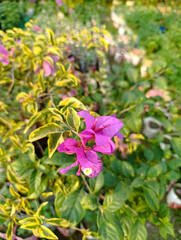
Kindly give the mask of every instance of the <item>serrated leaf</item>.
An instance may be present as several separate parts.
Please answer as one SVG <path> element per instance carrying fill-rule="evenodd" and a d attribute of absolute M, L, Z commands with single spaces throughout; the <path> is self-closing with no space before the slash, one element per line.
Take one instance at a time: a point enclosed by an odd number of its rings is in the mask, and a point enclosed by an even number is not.
<path fill-rule="evenodd" d="M 145 226 L 138 220 L 132 225 L 129 236 L 129 240 L 146 240 L 147 238 L 147 231 Z"/>
<path fill-rule="evenodd" d="M 49 123 L 37 129 L 32 132 L 31 133 L 29 136 L 29 141 L 31 141 L 32 142 L 45 137 L 49 135 L 50 134 L 57 133 L 61 133 L 65 130 L 62 127 L 55 123 Z"/>

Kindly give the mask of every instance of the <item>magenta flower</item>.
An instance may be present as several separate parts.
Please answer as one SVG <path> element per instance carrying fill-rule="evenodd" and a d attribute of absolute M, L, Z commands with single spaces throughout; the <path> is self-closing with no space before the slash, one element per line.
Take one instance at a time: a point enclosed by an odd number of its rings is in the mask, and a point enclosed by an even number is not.
<path fill-rule="evenodd" d="M 36 74 L 38 74 L 42 68 L 44 71 L 44 73 L 46 77 L 50 75 L 54 76 L 55 74 L 56 63 L 59 59 L 59 56 L 51 54 L 46 55 L 50 57 L 51 57 L 53 61 L 53 66 L 47 61 L 44 60 L 43 63 L 44 64 L 40 67 L 39 65 L 35 71 Z"/>
<path fill-rule="evenodd" d="M 43 32 L 42 31 L 42 30 L 38 25 L 34 25 L 33 28 L 33 30 L 39 33 Z"/>
<path fill-rule="evenodd" d="M 65 168 L 61 169 L 59 169 L 60 173 L 64 174 L 73 167 L 79 165 L 79 169 L 77 173 L 77 176 L 79 176 L 81 171 L 83 171 L 83 173 L 89 177 L 95 177 L 99 174 L 102 169 L 102 163 L 95 152 L 89 147 L 83 147 L 81 142 L 70 138 L 66 140 L 61 144 L 57 148 L 59 152 L 64 152 L 68 154 L 72 154 L 76 153 L 77 157 L 77 161 L 75 162 L 71 165 Z"/>
<path fill-rule="evenodd" d="M 3 65 L 8 65 L 10 61 L 9 60 L 9 54 L 5 47 L 2 45 L 0 45 L 0 61 L 1 61 Z"/>
<path fill-rule="evenodd" d="M 82 111 L 77 114 L 85 119 L 86 126 L 86 130 L 80 133 L 80 136 L 84 145 L 91 139 L 95 141 L 96 145 L 92 148 L 96 151 L 98 151 L 104 153 L 109 154 L 113 152 L 115 148 L 115 144 L 112 142 L 111 138 L 115 136 L 122 138 L 123 136 L 119 131 L 123 126 L 123 124 L 121 120 L 117 119 L 115 115 L 111 116 L 104 116 L 93 118 L 95 117 L 91 116 L 89 112 L 85 110 Z"/>
<path fill-rule="evenodd" d="M 63 1 L 59 0 L 56 0 L 56 2 L 58 6 L 62 6 L 63 5 Z"/>

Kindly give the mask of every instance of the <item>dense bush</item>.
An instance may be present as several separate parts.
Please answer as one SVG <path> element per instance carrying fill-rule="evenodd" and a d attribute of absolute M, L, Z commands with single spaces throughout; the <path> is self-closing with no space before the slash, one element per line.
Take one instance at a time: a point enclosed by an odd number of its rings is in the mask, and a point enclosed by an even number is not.
<path fill-rule="evenodd" d="M 32 22 L 27 22 L 25 30 L 14 28 L 5 32 L 0 31 L 0 82 L 1 86 L 0 93 L 0 132 L 2 137 L 0 141 L 0 169 L 1 173 L 0 186 L 0 215 L 1 231 L 5 232 L 8 240 L 15 234 L 21 237 L 27 237 L 33 234 L 37 237 L 51 239 L 58 239 L 56 235 L 60 232 L 68 237 L 73 233 L 73 238 L 77 240 L 79 231 L 84 240 L 88 235 L 100 239 L 135 239 L 147 239 L 146 223 L 149 222 L 159 227 L 160 235 L 165 239 L 174 237 L 174 230 L 170 220 L 170 211 L 165 201 L 166 187 L 172 181 L 180 181 L 181 154 L 180 125 L 180 100 L 177 96 L 176 91 L 162 75 L 166 67 L 162 62 L 152 59 L 153 63 L 142 77 L 141 70 L 141 62 L 135 65 L 127 62 L 124 56 L 118 62 L 114 57 L 118 50 L 113 44 L 110 36 L 104 28 L 99 29 L 95 26 L 88 28 L 77 27 L 73 30 L 67 25 L 65 29 L 55 34 L 49 29 L 44 30 Z M 118 138 L 114 136 L 115 149 L 114 154 L 109 155 L 114 149 L 114 145 L 110 139 L 120 129 L 125 138 Z M 110 132 L 105 133 L 102 129 L 111 127 L 113 121 L 118 121 Z M 84 147 L 85 151 L 83 160 L 81 160 L 78 149 Z M 83 118 L 91 118 L 90 122 L 86 120 L 86 126 L 89 131 L 85 132 L 85 125 Z M 81 110 L 87 110 L 88 117 L 82 116 Z M 75 166 L 68 171 L 61 170 L 71 165 Z M 91 148 L 98 153 L 90 156 Z M 98 126 L 101 118 L 104 125 Z M 106 139 L 106 144 L 106 148 L 102 142 Z M 120 127 L 121 120 L 125 125 Z M 98 145 L 98 137 L 102 139 Z M 74 139 L 67 144 L 69 138 Z M 112 117 L 116 112 L 116 118 Z"/>

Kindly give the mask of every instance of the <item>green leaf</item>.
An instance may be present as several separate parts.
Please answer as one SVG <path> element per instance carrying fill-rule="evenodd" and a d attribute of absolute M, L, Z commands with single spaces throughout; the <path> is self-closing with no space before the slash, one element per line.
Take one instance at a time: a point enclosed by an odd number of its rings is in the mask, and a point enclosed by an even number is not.
<path fill-rule="evenodd" d="M 42 173 L 35 169 L 32 173 L 30 177 L 30 188 L 35 191 L 39 188 L 41 181 L 41 177 Z"/>
<path fill-rule="evenodd" d="M 121 161 L 121 166 L 123 174 L 127 177 L 134 177 L 135 174 L 134 169 L 130 163 L 125 161 Z"/>
<path fill-rule="evenodd" d="M 97 198 L 97 196 L 90 194 L 86 194 L 88 195 L 85 195 L 81 201 L 82 206 L 87 210 L 87 209 L 93 211 L 98 207 Z"/>
<path fill-rule="evenodd" d="M 58 239 L 58 238 L 51 230 L 46 227 L 42 225 L 38 228 L 38 232 L 41 236 L 46 238 L 47 239 Z"/>
<path fill-rule="evenodd" d="M 172 147 L 175 153 L 179 156 L 181 156 L 181 139 L 177 137 L 173 137 L 175 138 L 172 138 L 171 145 L 172 143 Z"/>
<path fill-rule="evenodd" d="M 8 219 L 10 216 L 6 214 L 0 212 L 0 219 Z"/>
<path fill-rule="evenodd" d="M 167 239 L 167 235 L 171 235 L 171 236 L 175 237 L 174 229 L 172 224 L 169 222 L 167 218 L 165 218 L 165 221 L 161 222 L 163 223 L 159 225 L 159 231 L 161 236 L 165 239 Z"/>
<path fill-rule="evenodd" d="M 40 211 L 41 213 L 42 208 L 48 204 L 48 202 L 45 202 L 41 204 L 36 213 L 37 216 L 40 216 Z"/>
<path fill-rule="evenodd" d="M 159 208 L 159 201 L 154 191 L 146 187 L 143 187 L 144 195 L 144 197 L 148 205 L 153 211 L 157 211 Z"/>
<path fill-rule="evenodd" d="M 131 193 L 131 191 L 130 187 L 126 184 L 120 184 L 118 187 L 118 191 L 112 194 L 108 195 L 106 195 L 106 197 L 103 203 L 103 206 L 105 210 L 113 212 L 116 211 L 123 206 L 124 202 L 128 199 Z"/>
<path fill-rule="evenodd" d="M 54 34 L 52 30 L 48 28 L 46 28 L 46 32 L 48 39 L 49 42 L 53 45 L 55 45 L 54 36 Z"/>
<path fill-rule="evenodd" d="M 78 109 L 86 110 L 86 108 L 82 102 L 81 102 L 77 99 L 73 97 L 69 97 L 71 98 L 66 98 L 66 99 L 58 103 L 60 104 L 57 106 L 63 107 L 64 107 L 64 106 L 73 108 Z"/>
<path fill-rule="evenodd" d="M 44 192 L 47 186 L 48 182 L 48 177 L 44 175 L 42 176 L 39 174 L 43 174 L 38 171 L 36 169 L 34 173 L 33 173 L 32 174 L 30 178 L 30 185 L 31 187 L 28 194 L 28 198 L 30 199 L 34 199 L 38 197 L 42 192 Z M 37 182 L 35 185 L 36 178 L 37 180 L 38 178 L 39 186 Z M 36 184 L 36 189 L 35 191 L 35 186 Z M 41 176 L 41 180 L 40 178 L 39 176 Z M 34 174 L 34 176 L 32 175 Z"/>
<path fill-rule="evenodd" d="M 82 191 L 78 191 L 71 194 L 67 195 L 63 203 L 62 208 L 62 218 L 64 218 L 72 223 L 76 225 L 82 220 L 85 214 L 85 211 L 83 207 L 82 209 L 81 202 L 81 201 L 84 196 L 84 192 Z"/>
<path fill-rule="evenodd" d="M 137 188 L 143 186 L 144 182 L 143 180 L 138 177 L 136 178 L 135 178 L 131 184 L 132 189 L 133 188 Z"/>
<path fill-rule="evenodd" d="M 144 150 L 144 154 L 145 158 L 149 161 L 152 161 L 154 157 L 154 152 L 151 150 L 147 148 L 147 149 Z"/>
<path fill-rule="evenodd" d="M 6 172 L 8 180 L 13 183 L 17 183 L 21 184 L 21 182 L 15 173 L 15 172 L 10 165 L 7 167 L 7 172 Z"/>
<path fill-rule="evenodd" d="M 162 174 L 164 174 L 167 170 L 167 168 L 166 163 L 162 162 L 157 164 L 156 165 L 150 168 L 147 174 L 148 177 L 151 178 L 157 177 Z"/>
<path fill-rule="evenodd" d="M 102 240 L 108 239 L 111 240 L 122 240 L 124 239 L 124 235 L 120 221 L 118 217 L 113 213 L 106 211 L 99 211 L 97 217 L 98 232 L 100 237 L 99 239 Z"/>
<path fill-rule="evenodd" d="M 39 120 L 43 118 L 43 116 L 47 114 L 47 110 L 43 110 L 40 112 L 38 112 L 31 117 L 27 125 L 27 126 L 24 131 L 24 134 L 26 134 L 29 129 Z"/>
<path fill-rule="evenodd" d="M 44 70 L 43 72 L 42 68 L 38 74 L 38 81 L 43 92 L 45 92 L 45 83 L 44 74 Z"/>
<path fill-rule="evenodd" d="M 130 67 L 129 67 L 126 72 L 127 76 L 129 81 L 135 83 L 138 81 L 138 73 L 137 69 Z"/>
<path fill-rule="evenodd" d="M 50 134 L 56 133 L 60 133 L 64 132 L 64 129 L 62 127 L 55 123 L 49 123 L 37 129 L 32 132 L 31 133 L 29 136 L 29 141 L 31 141 L 32 142 L 45 137 L 49 135 Z"/>
<path fill-rule="evenodd" d="M 54 202 L 55 207 L 55 210 L 59 218 L 60 217 L 61 219 L 62 215 L 62 211 L 61 208 L 62 210 L 62 205 L 65 199 L 65 197 L 61 191 L 60 191 L 56 194 L 55 199 L 55 204 Z"/>
<path fill-rule="evenodd" d="M 170 171 L 166 173 L 165 176 L 168 180 L 175 181 L 179 180 L 180 178 L 180 172 L 179 171 L 175 172 L 177 171 Z"/>
<path fill-rule="evenodd" d="M 104 184 L 104 176 L 102 172 L 96 177 L 94 178 L 89 178 L 88 180 L 91 188 L 93 192 L 94 193 L 98 192 L 102 187 Z"/>
<path fill-rule="evenodd" d="M 140 130 L 142 125 L 142 120 L 141 118 L 136 116 L 136 114 L 131 113 L 129 114 L 128 115 L 125 122 L 126 122 L 126 124 L 129 128 L 135 132 L 138 132 L 138 134 Z"/>
<path fill-rule="evenodd" d="M 68 228 L 72 226 L 72 224 L 68 221 L 64 219 L 58 218 L 53 218 L 45 220 L 45 223 L 56 226 L 59 226 L 63 228 Z"/>
<path fill-rule="evenodd" d="M 67 110 L 66 119 L 67 122 L 70 127 L 78 131 L 80 126 L 80 117 L 78 116 L 76 111 L 72 108 L 68 108 Z"/>
<path fill-rule="evenodd" d="M 56 150 L 59 144 L 61 144 L 64 140 L 63 135 L 62 137 L 63 133 L 59 134 L 61 133 L 53 133 L 55 134 L 51 134 L 48 139 L 48 144 L 49 158 L 51 158 Z"/>
<path fill-rule="evenodd" d="M 13 227 L 14 223 L 11 221 L 8 225 L 7 231 L 6 234 L 7 240 L 11 240 L 12 238 L 13 231 Z"/>
<path fill-rule="evenodd" d="M 129 240 L 146 240 L 147 238 L 147 231 L 145 226 L 138 220 L 132 225 L 129 236 Z"/>

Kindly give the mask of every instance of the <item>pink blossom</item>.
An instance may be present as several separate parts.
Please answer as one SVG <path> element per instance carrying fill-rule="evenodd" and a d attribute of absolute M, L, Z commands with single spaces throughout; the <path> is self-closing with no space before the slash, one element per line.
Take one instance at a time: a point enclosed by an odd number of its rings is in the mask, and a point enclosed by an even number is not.
<path fill-rule="evenodd" d="M 38 25 L 34 25 L 33 28 L 33 30 L 39 33 L 43 32 L 42 31 L 41 29 Z"/>
<path fill-rule="evenodd" d="M 8 65 L 10 61 L 9 60 L 9 54 L 5 47 L 2 45 L 0 45 L 0 60 L 3 65 Z"/>
<path fill-rule="evenodd" d="M 56 2 L 58 6 L 62 6 L 63 5 L 63 1 L 59 0 L 56 0 Z"/>
<path fill-rule="evenodd" d="M 122 138 L 123 136 L 119 131 L 123 126 L 123 124 L 121 120 L 117 119 L 115 115 L 111 116 L 103 116 L 94 118 L 88 111 L 82 110 L 84 111 L 79 112 L 78 115 L 84 118 L 85 118 L 86 128 L 80 135 L 82 140 L 85 145 L 87 141 L 91 139 L 95 139 L 96 146 L 98 147 L 102 146 L 107 143 L 111 145 L 110 148 L 112 148 L 114 144 L 111 140 L 112 137 L 117 136 L 118 138 Z"/>
<path fill-rule="evenodd" d="M 59 152 L 64 152 L 68 154 L 74 154 L 74 152 L 77 156 L 77 161 L 65 168 L 61 169 L 59 169 L 60 173 L 64 174 L 73 167 L 79 165 L 79 170 L 78 168 L 77 176 L 79 176 L 82 170 L 82 172 L 89 177 L 95 177 L 99 174 L 102 169 L 102 163 L 95 152 L 89 147 L 83 147 L 82 143 L 73 139 L 70 138 L 66 140 L 61 144 L 57 148 Z"/>
<path fill-rule="evenodd" d="M 163 97 L 164 93 L 163 90 L 158 90 L 153 89 L 149 90 L 146 94 L 147 99 L 148 98 L 158 96 Z"/>
<path fill-rule="evenodd" d="M 56 63 L 59 59 L 59 56 L 51 54 L 46 55 L 50 57 L 51 57 L 53 61 L 53 67 L 48 61 L 44 60 L 42 66 L 38 66 L 35 71 L 36 74 L 38 74 L 42 68 L 44 71 L 44 73 L 46 77 L 52 75 L 54 76 L 55 74 Z"/>

